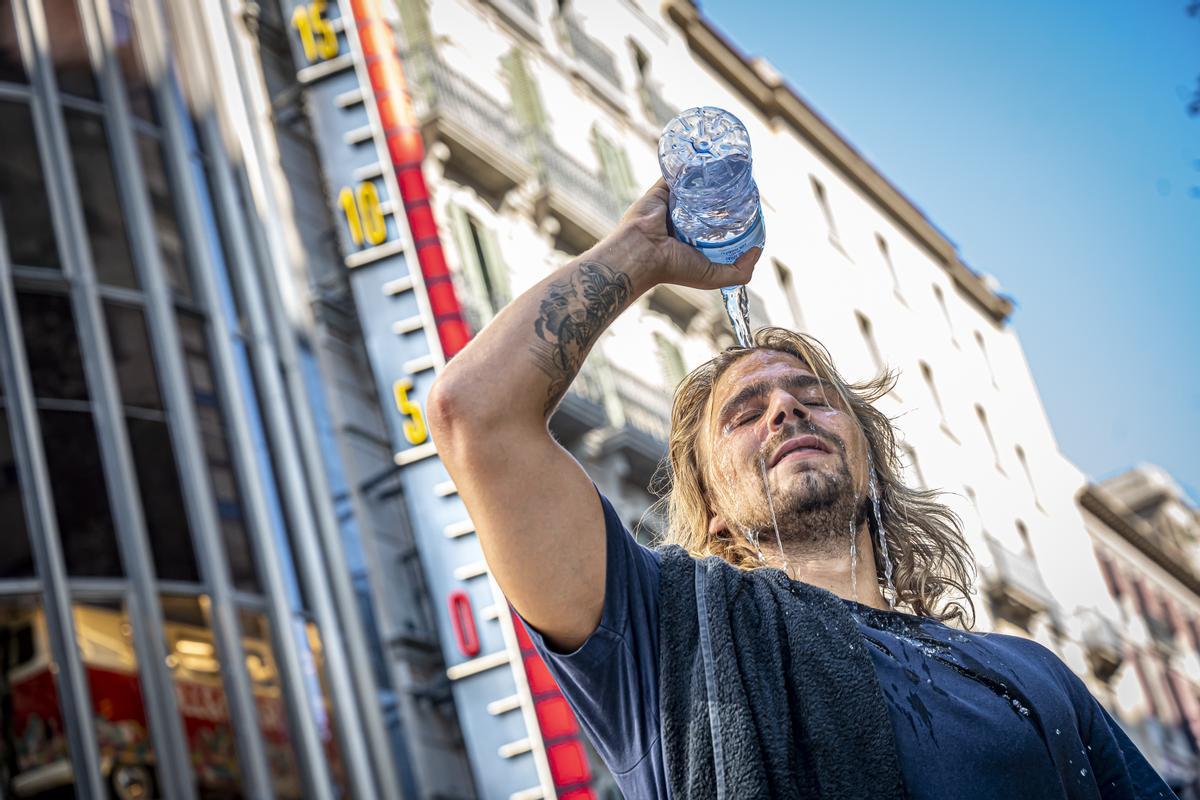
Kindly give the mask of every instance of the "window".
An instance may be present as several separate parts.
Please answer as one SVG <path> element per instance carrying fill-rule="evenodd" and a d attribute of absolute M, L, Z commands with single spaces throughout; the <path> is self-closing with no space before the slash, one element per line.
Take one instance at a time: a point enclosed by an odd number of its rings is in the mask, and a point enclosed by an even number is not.
<path fill-rule="evenodd" d="M 477 331 L 481 328 L 509 301 L 509 290 L 507 270 L 500 256 L 499 247 L 492 232 L 475 217 L 454 204 L 448 208 L 451 225 L 454 231 L 460 261 L 461 279 L 466 283 L 467 295 L 465 304 L 471 326 Z"/>
<path fill-rule="evenodd" d="M 172 191 L 159 140 L 147 134 L 139 133 L 137 139 L 144 176 L 149 194 L 150 206 L 162 261 L 170 289 L 178 296 L 191 299 L 192 291 L 186 264 L 184 245 L 174 199 L 178 194 Z"/>
<path fill-rule="evenodd" d="M 1025 452 L 1021 445 L 1017 444 L 1014 448 L 1015 453 L 1025 475 L 1037 508 L 1044 512 L 1044 508 L 1040 501 L 1036 484 L 1032 476 Z"/>
<path fill-rule="evenodd" d="M 148 331 L 142 311 L 137 308 L 107 302 L 104 307 L 105 319 L 112 350 L 143 513 L 157 577 L 164 580 L 199 581 L 199 573 L 192 546 L 189 526 L 175 460 L 173 444 L 167 425 L 150 348 Z"/>
<path fill-rule="evenodd" d="M 1005 473 L 999 457 L 998 451 L 986 412 L 981 405 L 976 404 L 975 409 L 976 415 L 984 432 L 994 457 L 994 461 L 996 469 L 1003 474 Z"/>
<path fill-rule="evenodd" d="M 998 388 L 998 385 L 995 374 L 985 342 L 984 338 L 981 332 L 977 330 L 974 333 L 974 337 L 986 365 L 993 387 Z"/>
<path fill-rule="evenodd" d="M 664 335 L 655 332 L 654 338 L 665 381 L 665 385 L 673 389 L 683 380 L 687 373 L 687 368 L 679 348 Z"/>
<path fill-rule="evenodd" d="M 27 78 L 19 48 L 16 28 L 12 5 L 12 0 L 0 0 L 0 81 L 27 83 Z M 0 125 L 0 132 L 4 127 Z"/>
<path fill-rule="evenodd" d="M 777 260 L 773 260 L 777 277 L 790 311 L 795 327 L 799 330 L 805 327 L 801 308 L 798 300 L 792 270 Z"/>
<path fill-rule="evenodd" d="M 663 99 L 658 83 L 653 79 L 649 57 L 638 44 L 630 40 L 629 44 L 632 52 L 638 79 L 638 85 L 637 90 L 642 107 L 650 121 L 657 126 L 661 127 L 666 125 L 675 115 L 675 109 Z"/>
<path fill-rule="evenodd" d="M 64 114 L 76 179 L 97 279 L 100 283 L 138 289 L 127 238 L 123 212 L 115 182 L 106 133 L 101 118 L 89 113 L 67 110 Z"/>
<path fill-rule="evenodd" d="M 17 300 L 26 354 L 35 398 L 42 399 L 86 401 L 90 398 L 70 301 L 65 296 L 39 293 L 19 292 Z"/>
<path fill-rule="evenodd" d="M 952 342 L 955 347 L 959 347 L 952 321 L 950 317 L 943 290 L 938 284 L 933 284 L 933 292 L 936 298 Z"/>
<path fill-rule="evenodd" d="M 887 267 L 892 280 L 894 294 L 903 304 L 907 305 L 900 288 L 898 277 L 890 252 L 888 244 L 882 235 L 876 233 L 876 242 L 883 260 Z"/>
<path fill-rule="evenodd" d="M 48 476 L 68 575 L 83 577 L 119 577 L 123 574 L 106 487 L 106 474 L 98 446 L 96 430 L 90 413 L 78 411 L 55 411 L 42 409 L 39 413 Z"/>
<path fill-rule="evenodd" d="M 242 500 L 229 448 L 225 417 L 219 401 L 207 345 L 203 321 L 196 315 L 181 313 L 178 318 L 188 378 L 204 452 L 216 504 L 217 515 L 233 582 L 238 589 L 253 592 L 261 591 L 245 526 Z"/>
<path fill-rule="evenodd" d="M 1015 525 L 1020 543 L 1024 553 L 1032 558 L 1033 554 L 1029 531 L 1025 523 L 1021 520 L 1017 518 Z"/>
<path fill-rule="evenodd" d="M 163 633 L 167 652 L 166 661 L 174 683 L 184 727 L 193 726 L 202 709 L 225 706 L 226 700 L 222 679 L 223 669 L 233 666 L 219 660 L 210 623 L 208 598 L 201 599 L 191 596 L 162 594 L 160 599 L 163 618 Z M 208 766 L 211 762 L 211 747 L 205 736 L 187 736 L 192 764 Z M 218 782 L 206 770 L 194 775 L 198 796 L 210 795 Z M 214 736 L 231 735 L 233 731 L 227 720 L 220 720 L 210 730 Z M 237 775 L 239 770 L 236 748 L 225 757 L 231 774 Z M 267 702 L 265 697 L 255 696 L 257 703 Z M 246 652 L 248 668 L 250 652 L 248 647 Z"/>
<path fill-rule="evenodd" d="M 0 549 L 0 580 L 12 578 L 33 577 L 34 569 L 20 487 L 10 433 L 8 415 L 4 406 L 0 404 L 0 517 L 4 522 L 4 532 L 3 545 Z"/>
<path fill-rule="evenodd" d="M 148 333 L 144 315 L 139 308 L 113 303 L 104 303 L 104 315 L 122 402 L 127 409 L 162 411 L 163 407 L 157 378 L 150 355 Z"/>
<path fill-rule="evenodd" d="M 855 311 L 855 315 L 861 335 L 868 350 L 873 364 L 877 372 L 883 372 L 886 368 L 872 331 L 872 325 L 870 321 L 863 313 Z"/>
<path fill-rule="evenodd" d="M 546 118 L 539 91 L 526 63 L 523 51 L 514 48 L 502 58 L 502 66 L 508 81 L 514 116 L 523 131 L 539 131 L 545 128 Z"/>
<path fill-rule="evenodd" d="M 974 488 L 968 485 L 964 485 L 964 491 L 971 504 L 973 510 L 980 526 L 980 530 L 985 536 L 989 535 L 985 524 L 978 498 Z"/>
<path fill-rule="evenodd" d="M 827 226 L 829 238 L 836 244 L 840 244 L 840 239 L 836 225 L 828 200 L 825 187 L 820 180 L 813 176 L 810 176 L 811 185 L 816 199 L 825 219 Z"/>
<path fill-rule="evenodd" d="M 153 94 L 138 48 L 138 37 L 129 0 L 110 0 L 115 48 L 117 59 L 129 100 L 130 109 L 133 114 L 145 121 L 158 124 L 158 116 Z"/>
<path fill-rule="evenodd" d="M 15 264 L 48 267 L 58 269 L 60 264 L 49 205 L 45 178 L 42 170 L 31 113 L 27 104 L 0 100 L 0 208 L 7 237 L 10 258 Z M 0 36 L 6 35 L 0 27 Z"/>
<path fill-rule="evenodd" d="M 147 532 L 149 537 L 157 577 L 162 580 L 199 581 L 199 573 L 194 553 L 177 470 L 172 441 L 165 421 L 128 415 L 126 422 Z"/>
<path fill-rule="evenodd" d="M 1121 584 L 1118 578 L 1117 572 L 1117 568 L 1112 559 L 1105 554 L 1097 552 L 1097 556 L 1106 585 L 1111 596 L 1119 602 L 1122 598 Z"/>
<path fill-rule="evenodd" d="M 936 385 L 931 367 L 923 360 L 920 364 L 920 370 L 938 411 L 942 430 L 953 439 L 955 438 L 949 427 L 942 401 Z"/>
<path fill-rule="evenodd" d="M 593 145 L 599 161 L 602 178 L 612 194 L 623 205 L 631 204 L 639 195 L 639 188 L 633 178 L 629 160 L 625 150 L 608 138 L 597 128 L 592 128 Z"/>
<path fill-rule="evenodd" d="M 902 461 L 902 471 L 906 485 L 913 488 L 927 489 L 928 485 L 920 467 L 916 451 L 911 445 L 901 444 L 901 450 L 904 457 Z"/>
<path fill-rule="evenodd" d="M 280 698 L 281 687 L 277 664 L 272 645 L 272 637 L 267 616 L 260 612 L 243 609 L 239 611 L 240 627 L 247 668 L 255 695 L 270 698 Z M 280 704 L 281 698 L 272 703 L 255 702 L 259 726 L 265 741 L 270 742 L 271 771 L 278 797 L 304 796 L 299 783 L 300 772 L 294 746 L 289 735 L 280 736 L 285 718 Z"/>
<path fill-rule="evenodd" d="M 43 9 L 49 40 L 50 54 L 59 91 L 63 93 L 93 99 L 99 99 L 87 49 L 85 33 L 75 0 L 44 0 Z"/>

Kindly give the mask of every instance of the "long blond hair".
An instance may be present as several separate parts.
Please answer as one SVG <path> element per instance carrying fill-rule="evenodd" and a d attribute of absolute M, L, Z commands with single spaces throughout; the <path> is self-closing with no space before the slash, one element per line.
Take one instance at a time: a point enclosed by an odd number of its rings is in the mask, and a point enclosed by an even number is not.
<path fill-rule="evenodd" d="M 743 535 L 731 531 L 713 537 L 708 531 L 710 513 L 698 443 L 703 430 L 708 402 L 719 377 L 736 361 L 758 348 L 793 354 L 828 385 L 833 387 L 857 420 L 867 442 L 876 478 L 879 516 L 868 515 L 873 541 L 877 541 L 881 522 L 893 568 L 894 602 L 919 615 L 970 626 L 974 619 L 974 606 L 969 594 L 975 573 L 973 556 L 962 535 L 961 519 L 938 499 L 939 491 L 912 488 L 903 483 L 893 422 L 872 405 L 892 388 L 897 376 L 889 371 L 863 383 L 848 384 L 838 373 L 826 348 L 813 337 L 778 327 L 764 327 L 753 334 L 754 348 L 730 347 L 686 376 L 677 388 L 673 402 L 667 460 L 662 463 L 654 482 L 660 511 L 665 507 L 666 524 L 659 543 L 680 545 L 695 557 L 718 556 L 737 568 L 749 570 L 762 566 L 755 545 Z M 884 585 L 884 566 L 880 548 L 876 547 L 875 564 L 879 584 Z"/>

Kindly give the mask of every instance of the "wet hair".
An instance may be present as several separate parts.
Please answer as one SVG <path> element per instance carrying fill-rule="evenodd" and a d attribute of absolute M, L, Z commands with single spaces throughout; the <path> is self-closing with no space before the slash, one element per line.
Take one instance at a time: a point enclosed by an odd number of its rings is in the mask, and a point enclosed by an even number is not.
<path fill-rule="evenodd" d="M 974 605 L 969 593 L 975 577 L 974 557 L 963 537 L 961 519 L 938 499 L 941 492 L 910 487 L 904 484 L 893 422 L 873 405 L 894 386 L 897 375 L 889 370 L 863 383 L 847 383 L 836 371 L 827 349 L 813 337 L 778 327 L 763 327 L 753 334 L 753 347 L 730 347 L 688 374 L 677 387 L 673 403 L 667 456 L 661 464 L 651 487 L 659 498 L 654 511 L 666 519 L 658 543 L 680 545 L 695 557 L 718 556 L 737 568 L 749 570 L 762 566 L 756 547 L 745 535 L 732 530 L 711 536 L 708 531 L 711 507 L 705 487 L 704 466 L 698 444 L 705 431 L 706 411 L 717 381 L 732 364 L 756 350 L 771 350 L 792 355 L 836 392 L 857 421 L 867 443 L 876 478 L 880 517 L 893 567 L 894 603 L 916 614 L 969 627 L 974 623 Z M 868 517 L 875 553 L 876 575 L 882 590 L 885 583 L 883 562 L 878 544 L 879 526 L 873 514 Z"/>

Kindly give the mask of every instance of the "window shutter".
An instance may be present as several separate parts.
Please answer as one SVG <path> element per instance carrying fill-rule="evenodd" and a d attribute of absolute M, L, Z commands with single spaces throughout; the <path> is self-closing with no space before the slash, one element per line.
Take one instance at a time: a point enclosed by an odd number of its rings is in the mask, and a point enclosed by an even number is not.
<path fill-rule="evenodd" d="M 447 207 L 447 214 L 459 258 L 458 271 L 452 271 L 452 279 L 459 290 L 470 326 L 476 332 L 481 329 L 491 316 L 480 288 L 483 284 L 479 277 L 480 266 L 477 256 L 466 212 L 451 202 Z"/>
<path fill-rule="evenodd" d="M 655 333 L 654 338 L 656 343 L 658 355 L 668 387 L 674 389 L 683 379 L 688 372 L 679 349 L 662 334 Z"/>
<path fill-rule="evenodd" d="M 508 269 L 501 255 L 499 246 L 494 232 L 490 229 L 479 226 L 478 230 L 480 237 L 480 242 L 486 263 L 481 267 L 487 271 L 493 290 L 494 296 L 492 300 L 495 312 L 511 300 L 511 290 Z"/>
<path fill-rule="evenodd" d="M 432 43 L 432 32 L 428 17 L 427 0 L 396 0 L 407 50 L 412 51 L 427 47 Z"/>
<path fill-rule="evenodd" d="M 627 155 L 624 151 L 602 134 L 598 128 L 592 127 L 593 146 L 597 154 L 603 178 L 612 193 L 623 205 L 632 202 L 637 196 L 637 188 L 634 183 Z"/>
<path fill-rule="evenodd" d="M 511 96 L 514 115 L 521 128 L 526 131 L 544 129 L 546 122 L 545 113 L 537 86 L 529 72 L 522 52 L 518 49 L 512 49 L 502 59 L 502 65 L 508 81 Z"/>

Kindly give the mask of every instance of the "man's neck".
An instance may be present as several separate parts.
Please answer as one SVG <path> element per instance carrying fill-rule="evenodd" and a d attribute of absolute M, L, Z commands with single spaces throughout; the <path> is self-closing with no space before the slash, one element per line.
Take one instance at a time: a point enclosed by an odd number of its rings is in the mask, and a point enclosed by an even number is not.
<path fill-rule="evenodd" d="M 763 548 L 769 566 L 783 569 L 794 579 L 825 589 L 844 599 L 851 600 L 883 611 L 890 607 L 880 591 L 876 575 L 874 548 L 868 525 L 865 521 L 857 530 L 855 545 L 856 555 L 852 556 L 848 537 L 817 548 L 807 548 L 802 544 L 789 542 L 784 548 L 784 557 L 774 548 Z"/>

